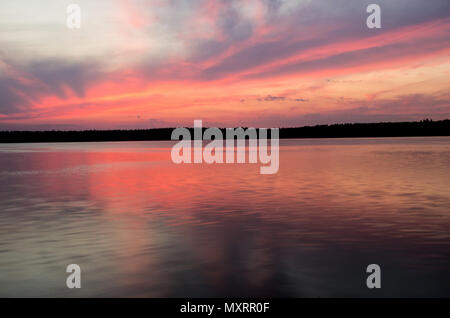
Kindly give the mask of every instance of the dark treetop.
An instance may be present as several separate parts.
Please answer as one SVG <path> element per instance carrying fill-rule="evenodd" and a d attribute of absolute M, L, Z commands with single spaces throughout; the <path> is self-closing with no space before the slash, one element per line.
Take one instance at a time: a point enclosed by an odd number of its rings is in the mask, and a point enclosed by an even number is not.
<path fill-rule="evenodd" d="M 395 137 L 418 136 L 450 136 L 450 120 L 433 121 L 428 119 L 423 121 L 413 122 L 393 122 L 371 123 L 339 124 L 310 126 L 291 128 L 280 128 L 280 138 L 336 138 L 359 137 Z M 83 142 L 106 141 L 136 141 L 171 140 L 171 134 L 174 128 L 159 128 L 157 129 L 117 130 L 95 130 L 73 131 L 0 131 L 0 143 L 41 142 Z M 193 137 L 193 129 L 189 128 Z M 224 129 L 222 129 L 223 135 L 225 136 Z"/>

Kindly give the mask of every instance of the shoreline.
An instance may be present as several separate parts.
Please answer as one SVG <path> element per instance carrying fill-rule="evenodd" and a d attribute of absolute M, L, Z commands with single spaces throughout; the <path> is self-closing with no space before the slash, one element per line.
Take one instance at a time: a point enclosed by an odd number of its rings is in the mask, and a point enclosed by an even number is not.
<path fill-rule="evenodd" d="M 279 139 L 314 139 L 337 138 L 381 138 L 404 137 L 441 137 L 450 136 L 450 119 L 437 121 L 427 120 L 411 122 L 356 123 L 324 125 L 279 128 Z M 154 128 L 152 129 L 116 130 L 80 130 L 62 131 L 58 130 L 44 131 L 0 131 L 0 144 L 21 143 L 88 142 L 109 142 L 132 141 L 170 141 L 172 132 L 176 128 Z M 194 128 L 188 128 L 192 134 Z M 203 132 L 208 128 L 203 127 Z M 219 128 L 224 132 L 225 128 Z"/>

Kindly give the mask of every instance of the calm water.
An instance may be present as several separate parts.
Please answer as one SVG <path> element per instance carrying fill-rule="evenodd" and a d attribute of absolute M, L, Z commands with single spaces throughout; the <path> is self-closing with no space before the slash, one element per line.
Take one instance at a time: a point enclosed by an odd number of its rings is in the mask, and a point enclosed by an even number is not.
<path fill-rule="evenodd" d="M 174 165 L 170 158 L 171 142 L 144 142 L 0 145 L 0 296 L 60 296 L 64 297 L 95 296 L 181 297 L 214 296 L 344 297 L 351 296 L 450 296 L 450 138 L 428 138 L 285 140 L 280 141 L 280 167 L 277 175 L 259 175 L 259 164 Z M 382 288 L 376 291 L 366 288 L 366 266 L 373 263 L 380 264 L 382 272 Z M 70 290 L 66 287 L 66 266 L 72 263 L 80 264 L 82 271 L 82 289 Z"/>

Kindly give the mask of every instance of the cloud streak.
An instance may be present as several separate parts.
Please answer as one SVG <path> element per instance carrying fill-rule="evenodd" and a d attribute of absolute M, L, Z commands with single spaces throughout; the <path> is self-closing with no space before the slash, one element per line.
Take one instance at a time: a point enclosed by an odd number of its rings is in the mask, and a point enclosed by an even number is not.
<path fill-rule="evenodd" d="M 261 114 L 269 114 L 259 122 L 275 125 L 298 125 L 309 120 L 359 121 L 368 118 L 411 118 L 448 116 L 448 100 L 441 95 L 448 92 L 450 37 L 450 8 L 447 0 L 438 0 L 427 3 L 421 0 L 378 1 L 382 9 L 382 30 L 369 30 L 365 25 L 367 1 L 345 0 L 274 0 L 224 1 L 191 0 L 165 1 L 121 0 L 92 2 L 79 0 L 85 18 L 80 31 L 70 31 L 64 26 L 65 8 L 61 1 L 50 0 L 44 3 L 31 5 L 35 14 L 13 15 L 27 8 L 28 1 L 18 0 L 8 7 L 0 3 L 0 127 L 70 125 L 114 128 L 116 124 L 139 125 L 144 121 L 157 125 L 185 122 L 197 118 L 233 125 L 251 123 Z M 389 81 L 387 73 L 397 81 Z"/>

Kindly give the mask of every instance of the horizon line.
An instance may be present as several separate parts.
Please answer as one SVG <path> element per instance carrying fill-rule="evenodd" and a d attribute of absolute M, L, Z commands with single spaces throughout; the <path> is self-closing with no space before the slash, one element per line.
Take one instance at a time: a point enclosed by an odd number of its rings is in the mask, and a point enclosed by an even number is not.
<path fill-rule="evenodd" d="M 239 126 L 229 127 L 203 126 L 202 129 L 214 128 L 225 129 L 245 128 L 266 129 L 292 129 L 320 127 L 330 126 L 353 125 L 363 125 L 386 124 L 393 124 L 416 123 L 436 123 L 441 122 L 450 121 L 450 118 L 447 118 L 439 120 L 434 120 L 431 118 L 426 118 L 421 120 L 407 121 L 391 121 L 369 122 L 349 122 L 326 124 L 307 125 L 301 126 L 268 127 Z M 47 132 L 74 132 L 97 131 L 143 131 L 154 130 L 171 129 L 182 128 L 193 129 L 196 127 L 190 126 L 174 126 L 170 127 L 161 127 L 139 128 L 128 128 L 106 129 L 98 129 L 94 128 L 88 129 L 59 129 L 37 130 L 12 130 L 6 129 L 4 130 L 0 128 L 0 133 L 9 132 L 40 132 L 38 133 Z"/>

